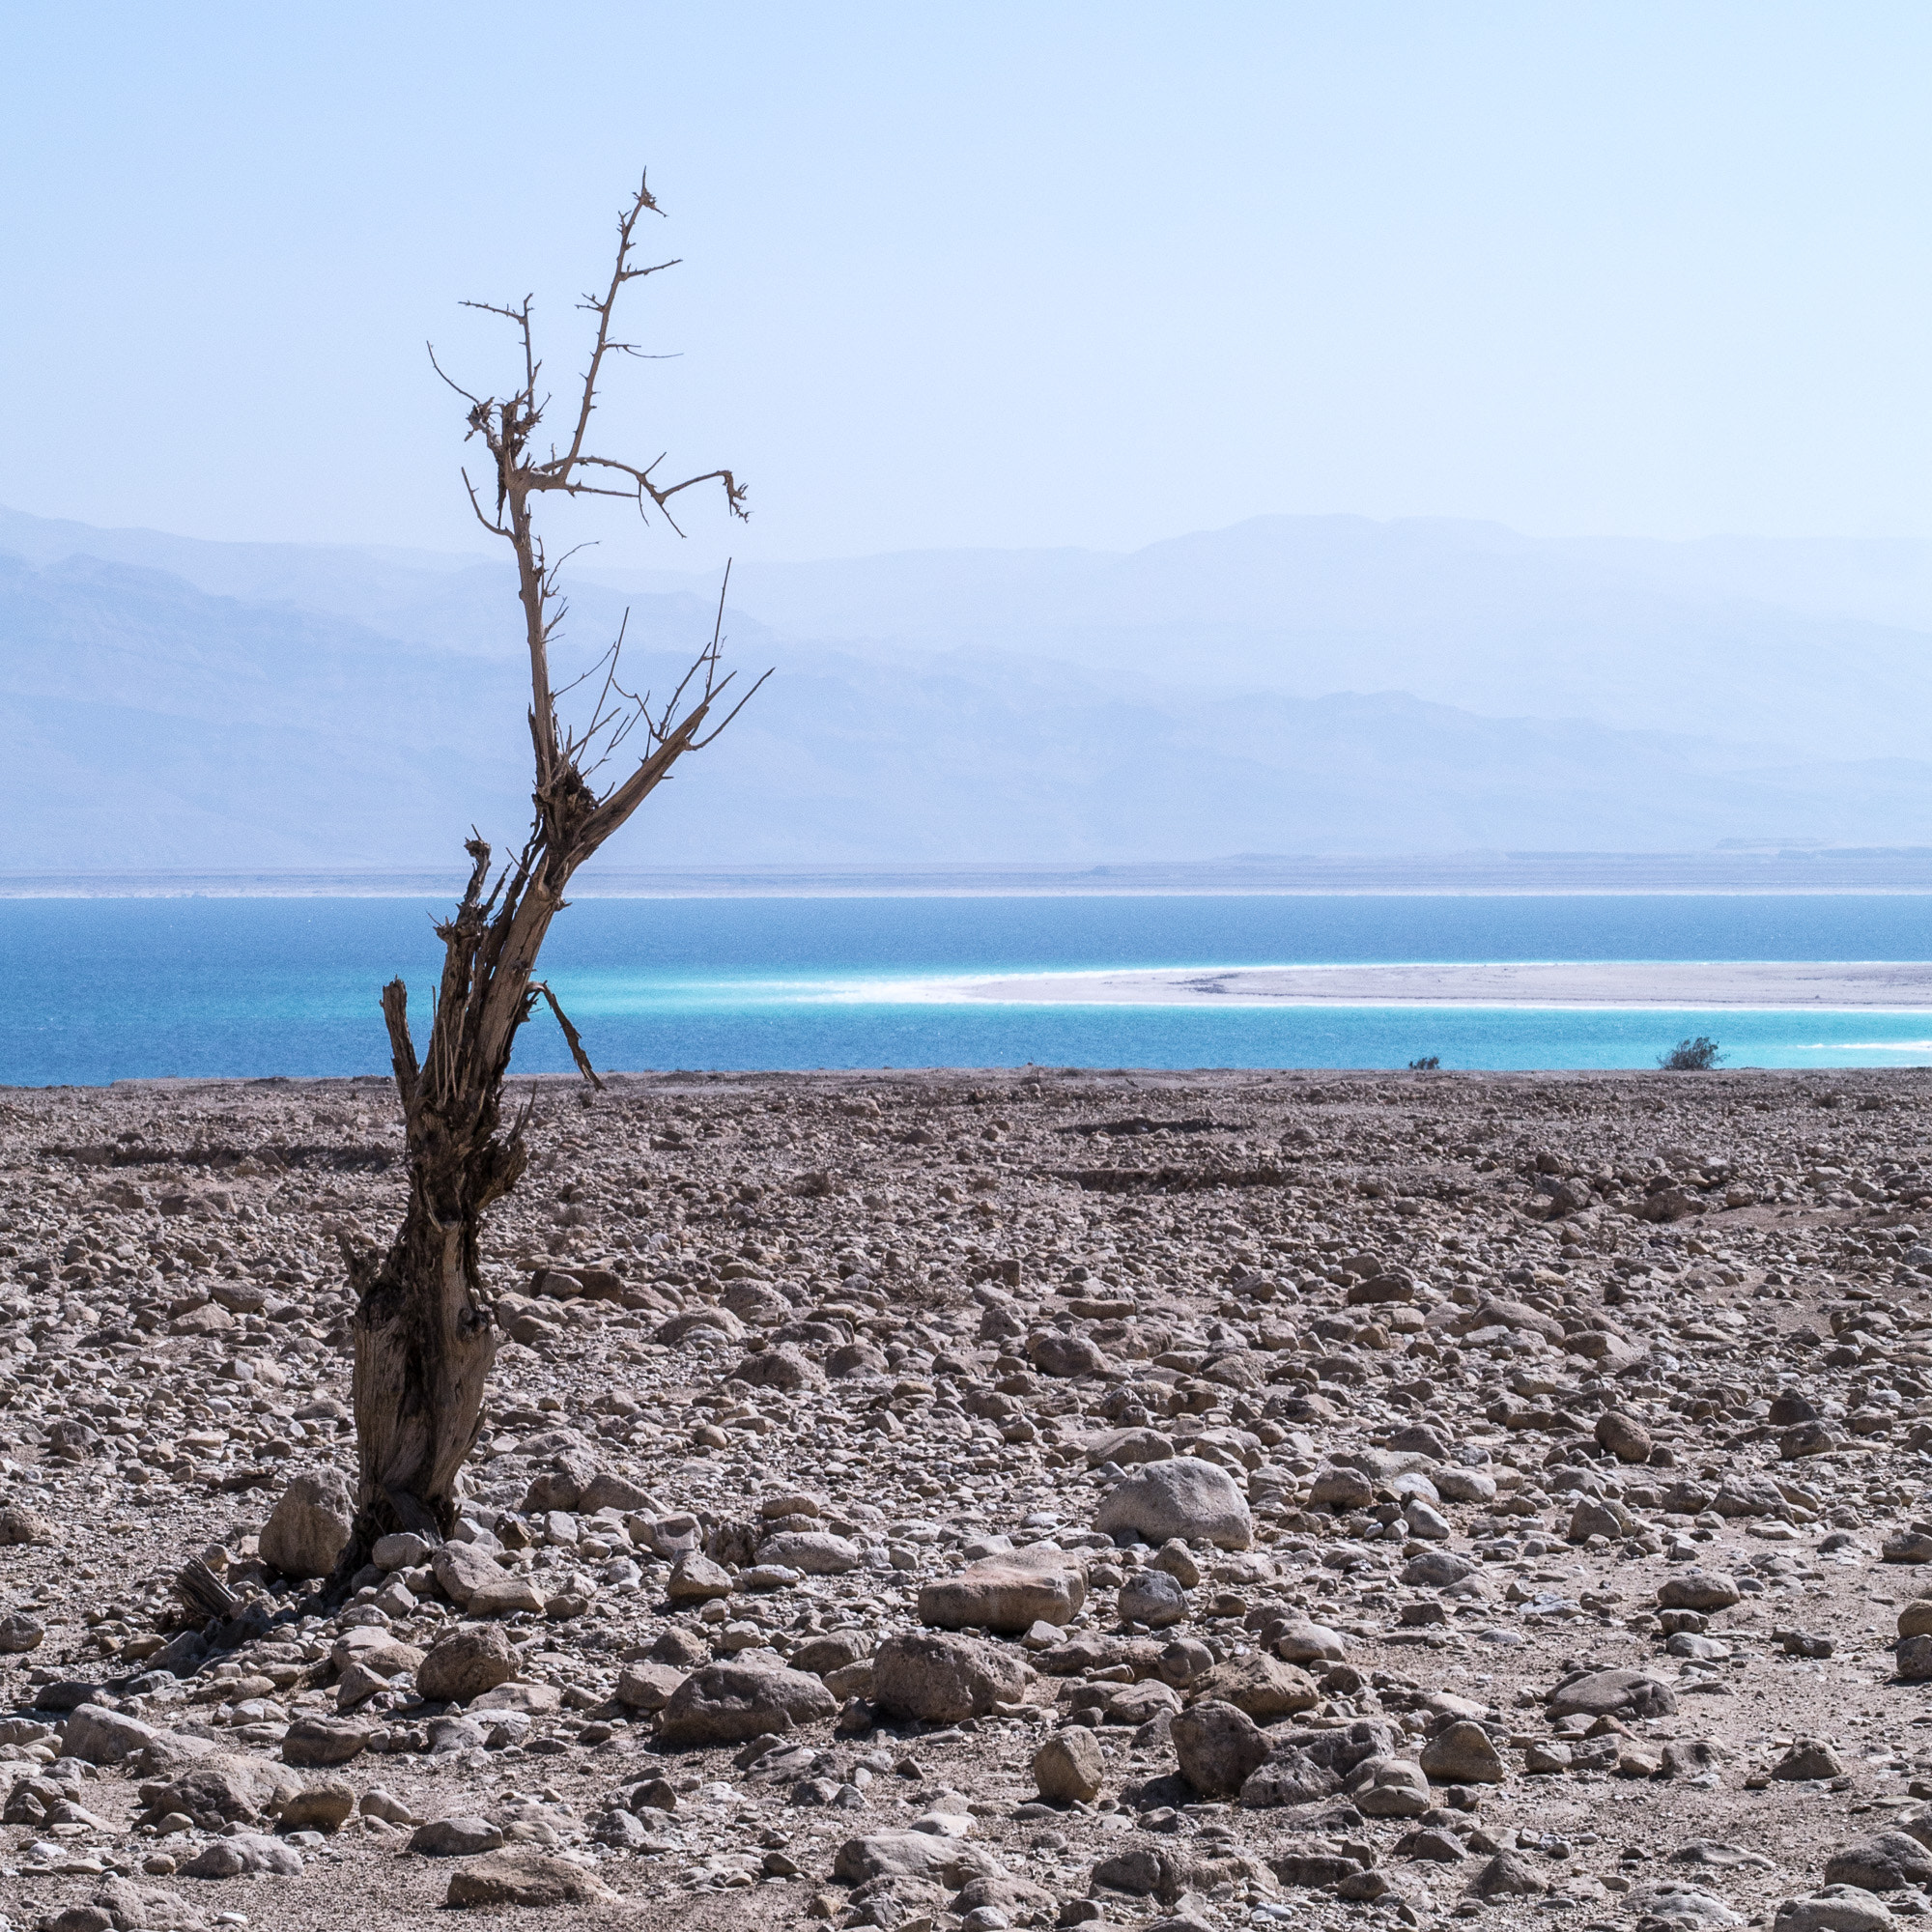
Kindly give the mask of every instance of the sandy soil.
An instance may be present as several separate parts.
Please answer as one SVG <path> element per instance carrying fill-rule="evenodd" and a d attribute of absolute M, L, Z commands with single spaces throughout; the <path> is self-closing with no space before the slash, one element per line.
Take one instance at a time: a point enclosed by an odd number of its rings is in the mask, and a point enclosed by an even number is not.
<path fill-rule="evenodd" d="M 378 1082 L 187 1083 L 0 1094 L 0 1913 L 78 1932 L 123 1923 L 398 1928 L 477 1889 L 483 1924 L 1005 1926 L 1420 1924 L 1463 1915 L 1542 1925 L 1759 1924 L 1818 1889 L 1833 1857 L 1889 1831 L 1891 1850 L 1833 1867 L 1883 1888 L 1780 1922 L 1791 1932 L 1922 1917 L 1919 1799 L 1932 1794 L 1932 1690 L 1900 1677 L 1899 1616 L 1929 1581 L 1932 1464 L 1932 1075 L 1148 1075 L 1037 1072 L 618 1079 L 598 1097 L 546 1082 L 537 1165 L 491 1229 L 501 1350 L 462 1532 L 506 1602 L 482 1615 L 447 1551 L 368 1577 L 346 1607 L 264 1561 L 264 1524 L 292 1479 L 353 1470 L 340 1236 L 382 1237 L 403 1188 L 391 1094 Z M 1009 1548 L 1028 1552 L 1065 1622 L 945 1636 L 966 1717 L 895 1661 L 967 1585 L 937 1588 Z M 753 1740 L 724 1701 L 697 1710 L 720 1742 L 673 1743 L 660 1729 L 727 1662 L 798 1700 Z M 416 1678 L 474 1632 L 498 1633 L 509 1680 L 477 1695 L 427 1697 Z M 1090 1798 L 1041 1804 L 1035 1757 L 1054 1738 L 1092 1740 Z M 1637 1674 L 1595 1689 L 1623 1716 L 1564 1718 L 1549 1695 L 1586 1664 Z M 232 1618 L 190 1613 L 174 1579 L 199 1554 L 239 1600 Z M 506 1854 L 553 1885 L 593 1885 L 593 1902 L 511 1906 Z M 1179 1471 L 1174 1524 L 1095 1528 Z M 217 1762 L 240 1795 L 226 1819 L 178 1781 Z M 457 1855 L 418 1850 L 417 1822 L 456 1820 Z M 269 1849 L 295 1870 L 203 1876 Z M 300 1804 L 338 1813 L 339 1829 L 296 1828 Z"/>
<path fill-rule="evenodd" d="M 1550 1008 L 1799 1009 L 1932 1009 L 1932 963 L 1842 962 L 1541 963 L 1433 964 L 1265 967 L 1019 975 L 959 982 L 948 992 L 971 999 L 1013 1003 L 1241 1006 L 1346 1004 L 1373 1006 L 1496 1005 Z"/>

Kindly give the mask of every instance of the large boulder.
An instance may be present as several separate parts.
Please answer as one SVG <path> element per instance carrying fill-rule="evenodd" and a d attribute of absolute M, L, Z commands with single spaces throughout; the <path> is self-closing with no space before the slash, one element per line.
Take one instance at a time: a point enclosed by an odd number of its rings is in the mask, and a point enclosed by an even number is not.
<path fill-rule="evenodd" d="M 444 1902 L 451 1908 L 517 1906 L 530 1908 L 614 1901 L 618 1896 L 590 1870 L 573 1860 L 530 1848 L 517 1847 L 488 1854 L 461 1865 L 450 1879 Z"/>
<path fill-rule="evenodd" d="M 763 1734 L 784 1732 L 799 1724 L 829 1719 L 837 1713 L 838 1701 L 817 1677 L 788 1669 L 731 1662 L 706 1665 L 691 1673 L 664 1704 L 659 1720 L 659 1741 L 672 1747 L 740 1743 Z"/>
<path fill-rule="evenodd" d="M 1064 1626 L 1079 1611 L 1086 1599 L 1085 1568 L 1078 1558 L 1060 1551 L 1018 1550 L 981 1558 L 955 1576 L 929 1583 L 920 1589 L 917 1611 L 923 1623 L 949 1631 L 979 1627 L 1009 1634 L 1021 1634 L 1038 1621 Z M 773 1538 L 761 1548 L 761 1557 L 781 1538 Z"/>
<path fill-rule="evenodd" d="M 916 1633 L 890 1636 L 880 1646 L 873 1660 L 872 1675 L 874 1699 L 891 1716 L 928 1721 L 950 1721 L 987 1715 L 996 1704 L 1020 1702 L 1034 1674 L 1018 1656 L 994 1644 L 954 1634 Z"/>
<path fill-rule="evenodd" d="M 449 1599 L 461 1606 L 467 1606 L 473 1596 L 500 1582 L 506 1574 L 491 1552 L 470 1544 L 450 1542 L 438 1547 L 432 1561 L 433 1574 L 439 1586 Z"/>
<path fill-rule="evenodd" d="M 516 1677 L 519 1662 L 500 1625 L 459 1629 L 439 1639 L 429 1650 L 415 1672 L 417 1691 L 428 1701 L 468 1703 Z"/>
<path fill-rule="evenodd" d="M 1176 1536 L 1187 1542 L 1205 1540 L 1226 1549 L 1247 1548 L 1253 1541 L 1252 1516 L 1240 1487 L 1226 1469 L 1197 1457 L 1179 1456 L 1140 1465 L 1110 1492 L 1095 1513 L 1094 1527 L 1105 1534 L 1136 1536 L 1157 1546 Z"/>
<path fill-rule="evenodd" d="M 1809 1896 L 1788 1899 L 1779 1904 L 1773 1920 L 1772 1932 L 1891 1932 L 1897 1921 L 1885 1902 L 1873 1893 L 1855 1886 L 1832 1885 Z"/>
<path fill-rule="evenodd" d="M 1247 1714 L 1231 1704 L 1210 1700 L 1198 1703 L 1172 1719 L 1172 1738 L 1182 1778 L 1208 1799 L 1229 1798 L 1240 1793 L 1247 1780 L 1269 1757 L 1269 1741 Z"/>
<path fill-rule="evenodd" d="M 1623 1719 L 1671 1716 L 1677 1711 L 1674 1695 L 1667 1685 L 1648 1672 L 1627 1669 L 1608 1669 L 1586 1673 L 1560 1685 L 1549 1696 L 1547 1713 L 1553 1719 L 1576 1715 Z"/>
<path fill-rule="evenodd" d="M 270 1760 L 238 1753 L 213 1752 L 165 1775 L 139 1784 L 138 1793 L 143 1807 L 158 1816 L 177 1811 L 197 1819 L 212 1814 L 228 1823 L 246 1823 L 280 1809 L 302 1788 L 302 1780 L 291 1770 Z"/>
<path fill-rule="evenodd" d="M 259 1549 L 262 1561 L 288 1577 L 306 1578 L 329 1576 L 349 1539 L 355 1506 L 346 1479 L 331 1468 L 298 1475 L 287 1486 L 260 1533 Z"/>
<path fill-rule="evenodd" d="M 118 1765 L 155 1742 L 162 1735 L 154 1727 L 137 1719 L 90 1703 L 82 1703 L 69 1715 L 62 1738 L 61 1755 L 99 1765 Z"/>
<path fill-rule="evenodd" d="M 1722 1572 L 1708 1572 L 1693 1568 L 1668 1576 L 1657 1590 L 1660 1608 L 1678 1608 L 1706 1613 L 1733 1606 L 1742 1601 L 1742 1593 L 1734 1577 Z"/>

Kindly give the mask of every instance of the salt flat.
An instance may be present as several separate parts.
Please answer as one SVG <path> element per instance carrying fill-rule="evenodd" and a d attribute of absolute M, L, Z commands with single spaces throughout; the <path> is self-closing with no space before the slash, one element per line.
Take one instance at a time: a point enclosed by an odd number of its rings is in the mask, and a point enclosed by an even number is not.
<path fill-rule="evenodd" d="M 1601 962 L 1431 963 L 1192 968 L 1016 975 L 959 982 L 948 990 L 969 1000 L 1011 1003 L 1256 1006 L 1314 1004 L 1699 1009 L 1932 1009 L 1932 962 Z"/>

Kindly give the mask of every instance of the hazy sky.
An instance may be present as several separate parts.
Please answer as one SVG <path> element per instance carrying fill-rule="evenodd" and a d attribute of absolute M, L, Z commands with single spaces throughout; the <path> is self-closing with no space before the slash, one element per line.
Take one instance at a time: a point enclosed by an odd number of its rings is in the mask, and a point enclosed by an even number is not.
<path fill-rule="evenodd" d="M 36 513 L 227 537 L 474 544 L 456 479 L 462 418 L 423 359 L 426 335 L 477 385 L 510 365 L 456 300 L 537 293 L 552 369 L 565 384 L 580 359 L 571 298 L 606 272 L 611 220 L 641 162 L 671 217 L 650 241 L 686 265 L 644 287 L 631 327 L 681 359 L 622 368 L 600 425 L 612 447 L 699 469 L 728 460 L 752 484 L 755 522 L 738 534 L 702 504 L 681 548 L 612 522 L 601 560 L 702 565 L 722 551 L 795 558 L 911 547 L 1134 544 L 1270 511 L 1492 517 L 1538 533 L 1932 533 L 1932 289 L 1927 289 L 1932 11 L 1920 4 L 1599 0 L 1188 4 L 734 5 L 87 5 L 11 10 L 0 63 L 0 215 L 9 288 L 0 331 L 12 379 L 0 499 Z"/>

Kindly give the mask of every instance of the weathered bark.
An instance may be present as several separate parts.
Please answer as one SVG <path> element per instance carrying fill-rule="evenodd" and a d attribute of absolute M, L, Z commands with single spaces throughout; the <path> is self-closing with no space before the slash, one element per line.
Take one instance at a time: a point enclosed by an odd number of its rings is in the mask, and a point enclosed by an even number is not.
<path fill-rule="evenodd" d="M 382 998 L 411 1165 L 405 1217 L 385 1256 L 344 1249 L 355 1292 L 354 1398 L 358 1452 L 357 1517 L 332 1583 L 343 1589 L 385 1532 L 407 1529 L 439 1541 L 454 1527 L 460 1473 L 476 1441 L 497 1336 L 479 1260 L 484 1216 L 525 1171 L 527 1110 L 505 1127 L 500 1105 L 516 1036 L 541 998 L 551 1005 L 584 1077 L 599 1085 L 586 1051 L 550 988 L 535 977 L 538 955 L 573 873 L 629 819 L 681 755 L 711 741 L 702 728 L 728 677 L 719 677 L 720 629 L 658 714 L 615 684 L 620 640 L 606 654 L 610 668 L 586 729 L 569 733 L 559 725 L 548 654 L 562 611 L 532 518 L 532 498 L 547 491 L 633 497 L 659 509 L 692 482 L 722 481 L 732 513 L 742 515 L 743 492 L 727 470 L 660 488 L 645 469 L 586 453 L 582 447 L 604 357 L 614 349 L 610 319 L 621 288 L 654 270 L 629 266 L 635 225 L 655 204 L 642 187 L 620 222 L 616 268 L 605 298 L 585 304 L 598 314 L 597 334 L 569 449 L 537 462 L 528 447 L 542 418 L 528 304 L 501 310 L 522 331 L 526 380 L 507 400 L 468 397 L 470 434 L 484 440 L 497 476 L 495 520 L 469 489 L 479 519 L 514 552 L 530 661 L 533 825 L 519 859 L 490 885 L 491 849 L 477 837 L 467 842 L 472 874 L 457 912 L 437 929 L 445 954 L 425 1053 L 419 1064 L 409 1027 L 406 987 L 398 979 Z M 624 780 L 600 794 L 586 777 L 639 725 L 649 751 Z M 588 481 L 584 469 L 631 479 L 622 491 Z"/>

